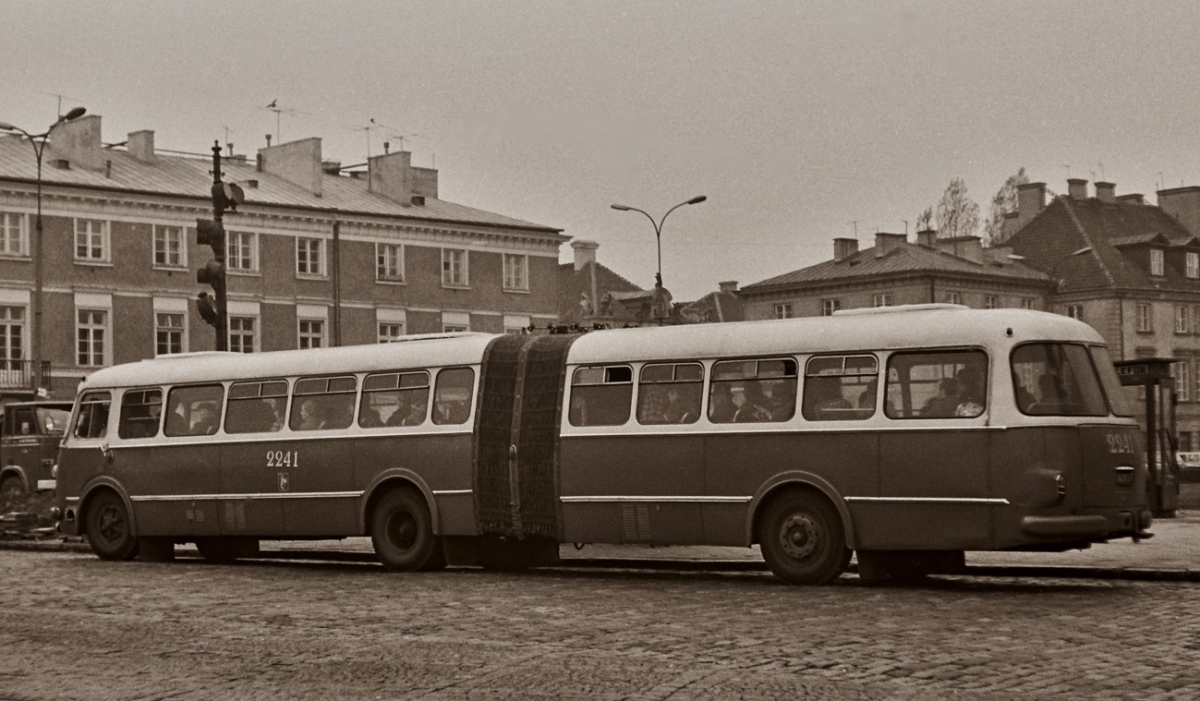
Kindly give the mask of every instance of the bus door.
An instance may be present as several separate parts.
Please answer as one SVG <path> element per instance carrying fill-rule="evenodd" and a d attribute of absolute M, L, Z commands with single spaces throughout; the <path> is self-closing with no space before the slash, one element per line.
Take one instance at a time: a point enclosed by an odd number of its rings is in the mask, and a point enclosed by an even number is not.
<path fill-rule="evenodd" d="M 861 549 L 976 549 L 990 546 L 993 502 L 988 480 L 992 450 L 987 418 L 989 364 L 987 354 L 979 349 L 894 352 L 887 361 L 884 413 L 893 422 L 879 437 L 879 497 L 851 501 Z"/>
<path fill-rule="evenodd" d="M 643 368 L 637 415 L 633 416 L 634 397 L 633 368 L 628 365 L 601 365 L 576 368 L 572 374 L 567 421 L 570 426 L 587 429 L 586 433 L 570 431 L 562 438 L 560 483 L 564 540 L 568 542 L 601 543 L 688 544 L 704 542 L 701 508 L 704 499 L 703 460 L 703 434 L 688 427 L 698 420 L 703 371 L 699 363 L 650 364 Z M 687 397 L 681 402 L 691 407 L 687 412 L 670 406 L 672 390 Z"/>
<path fill-rule="evenodd" d="M 283 500 L 290 486 L 287 475 L 293 467 L 294 445 L 279 435 L 283 428 L 286 409 L 288 386 L 285 380 L 235 382 L 230 387 L 223 429 L 229 440 L 222 445 L 220 467 L 223 531 L 226 535 L 268 536 L 285 534 Z"/>
<path fill-rule="evenodd" d="M 279 450 L 268 453 L 259 468 L 274 476 L 276 491 L 282 502 L 284 528 L 288 534 L 299 536 L 336 536 L 357 531 L 357 508 L 360 492 L 355 492 L 353 439 L 347 431 L 353 423 L 358 379 L 352 375 L 345 376 L 301 378 L 295 381 L 288 420 L 293 438 Z"/>
<path fill-rule="evenodd" d="M 183 535 L 217 535 L 221 531 L 217 507 L 219 447 L 215 444 L 203 444 L 199 439 L 216 431 L 217 424 L 210 418 L 220 411 L 221 385 L 208 386 L 174 388 L 168 395 L 165 417 L 162 388 L 126 389 L 122 395 L 117 426 L 118 441 L 111 443 L 109 470 L 125 487 L 133 504 L 139 534 L 154 536 Z M 204 423 L 199 423 L 202 417 L 211 417 Z"/>

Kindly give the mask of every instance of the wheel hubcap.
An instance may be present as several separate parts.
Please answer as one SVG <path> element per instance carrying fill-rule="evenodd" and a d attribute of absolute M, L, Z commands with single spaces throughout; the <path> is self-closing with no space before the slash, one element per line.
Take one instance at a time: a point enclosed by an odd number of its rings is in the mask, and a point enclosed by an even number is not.
<path fill-rule="evenodd" d="M 416 543 L 418 531 L 418 524 L 411 514 L 402 513 L 394 515 L 390 520 L 389 525 L 390 538 L 396 547 L 406 550 L 411 549 Z"/>
<path fill-rule="evenodd" d="M 114 542 L 123 537 L 124 531 L 124 521 L 118 509 L 110 507 L 104 509 L 100 515 L 99 532 L 108 542 Z"/>
<path fill-rule="evenodd" d="M 809 515 L 801 513 L 797 513 L 789 516 L 782 522 L 779 535 L 782 548 L 787 555 L 795 559 L 802 559 L 812 556 L 819 547 L 821 538 L 820 528 Z"/>

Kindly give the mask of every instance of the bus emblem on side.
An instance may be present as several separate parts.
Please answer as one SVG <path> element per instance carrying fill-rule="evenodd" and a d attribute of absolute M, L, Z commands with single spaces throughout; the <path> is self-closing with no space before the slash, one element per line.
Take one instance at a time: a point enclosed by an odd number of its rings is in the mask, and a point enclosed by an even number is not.
<path fill-rule="evenodd" d="M 288 473 L 284 472 L 278 472 L 278 483 L 279 491 L 284 492 L 289 491 L 289 482 Z"/>

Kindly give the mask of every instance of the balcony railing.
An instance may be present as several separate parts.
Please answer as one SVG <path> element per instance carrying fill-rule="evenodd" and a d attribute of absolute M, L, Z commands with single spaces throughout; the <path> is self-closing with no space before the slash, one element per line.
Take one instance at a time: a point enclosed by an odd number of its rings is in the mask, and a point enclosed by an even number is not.
<path fill-rule="evenodd" d="M 34 387 L 35 377 L 33 361 L 29 360 L 0 360 L 0 389 L 18 389 L 34 391 Z M 44 388 L 51 389 L 51 361 L 42 361 L 41 365 Z"/>

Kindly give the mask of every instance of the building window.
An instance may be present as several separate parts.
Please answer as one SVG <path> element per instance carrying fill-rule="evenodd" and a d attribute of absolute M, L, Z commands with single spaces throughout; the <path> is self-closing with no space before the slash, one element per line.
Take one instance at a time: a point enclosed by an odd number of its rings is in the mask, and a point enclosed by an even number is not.
<path fill-rule="evenodd" d="M 1186 277 L 1194 279 L 1200 278 L 1200 253 L 1190 252 L 1185 254 L 1186 272 Z"/>
<path fill-rule="evenodd" d="M 4 370 L 21 370 L 20 364 L 24 357 L 25 315 L 25 307 L 11 306 L 0 306 L 0 361 Z"/>
<path fill-rule="evenodd" d="M 75 219 L 75 256 L 76 260 L 105 262 L 109 260 L 109 222 L 100 220 L 84 219 Z"/>
<path fill-rule="evenodd" d="M 184 353 L 184 313 L 163 313 L 156 313 L 156 356 Z"/>
<path fill-rule="evenodd" d="M 1031 298 L 1021 298 L 1020 303 L 1020 308 L 1025 309 L 1034 309 L 1034 300 Z"/>
<path fill-rule="evenodd" d="M 104 310 L 77 310 L 77 364 L 82 367 L 97 367 L 105 365 L 108 312 Z"/>
<path fill-rule="evenodd" d="M 245 232 L 227 232 L 227 248 L 226 263 L 227 269 L 250 272 L 257 270 L 257 239 L 255 233 Z"/>
<path fill-rule="evenodd" d="M 23 214 L 12 212 L 0 212 L 0 255 L 9 256 L 28 256 L 28 217 Z"/>
<path fill-rule="evenodd" d="M 442 286 L 466 287 L 468 283 L 468 266 L 467 251 L 458 249 L 442 249 Z"/>
<path fill-rule="evenodd" d="M 1162 250 L 1158 249 L 1150 249 L 1150 262 L 1151 274 L 1155 276 L 1160 276 L 1164 275 L 1164 254 Z"/>
<path fill-rule="evenodd" d="M 961 297 L 961 293 L 956 291 L 950 291 L 944 293 L 944 299 L 946 303 L 953 304 L 962 304 Z"/>
<path fill-rule="evenodd" d="M 302 238 L 297 238 L 297 252 L 296 256 L 297 268 L 297 274 L 301 276 L 320 276 L 324 275 L 323 255 L 324 243 L 322 239 Z"/>
<path fill-rule="evenodd" d="M 1066 315 L 1071 318 L 1082 321 L 1083 319 L 1083 306 L 1078 304 L 1073 305 L 1068 305 L 1066 309 Z"/>
<path fill-rule="evenodd" d="M 378 323 L 378 343 L 389 343 L 398 339 L 404 335 L 404 324 L 396 322 Z"/>
<path fill-rule="evenodd" d="M 984 295 L 984 309 L 996 309 L 1000 307 L 998 296 L 994 295 Z"/>
<path fill-rule="evenodd" d="M 1190 401 L 1190 360 L 1183 360 L 1172 364 L 1171 368 L 1172 374 L 1176 381 L 1176 390 L 1178 401 L 1185 402 Z"/>
<path fill-rule="evenodd" d="M 880 293 L 873 295 L 873 307 L 887 307 L 893 305 L 892 293 Z"/>
<path fill-rule="evenodd" d="M 1187 334 L 1190 329 L 1190 307 L 1186 305 L 1176 305 L 1175 312 L 1175 334 Z"/>
<path fill-rule="evenodd" d="M 840 299 L 826 299 L 822 301 L 822 316 L 831 316 L 836 311 L 841 310 L 841 304 Z"/>
<path fill-rule="evenodd" d="M 250 317 L 230 316 L 228 321 L 229 333 L 229 342 L 228 347 L 230 351 L 241 353 L 254 353 L 256 348 L 256 318 Z"/>
<path fill-rule="evenodd" d="M 376 243 L 377 280 L 395 282 L 404 282 L 404 249 L 402 245 Z"/>
<path fill-rule="evenodd" d="M 1152 306 L 1148 303 L 1138 303 L 1136 312 L 1137 324 L 1137 332 L 1149 333 L 1153 331 L 1152 316 Z"/>
<path fill-rule="evenodd" d="M 299 349 L 319 348 L 324 346 L 324 332 L 325 324 L 324 320 L 311 320 L 301 319 L 299 322 Z"/>
<path fill-rule="evenodd" d="M 779 303 L 774 305 L 773 312 L 775 319 L 786 319 L 795 317 L 794 316 L 792 303 Z"/>
<path fill-rule="evenodd" d="M 175 226 L 166 226 L 154 225 L 154 264 L 158 267 L 182 267 L 186 266 L 184 239 L 184 228 Z"/>
<path fill-rule="evenodd" d="M 503 286 L 505 290 L 528 291 L 529 287 L 528 272 L 528 255 L 503 254 Z"/>

